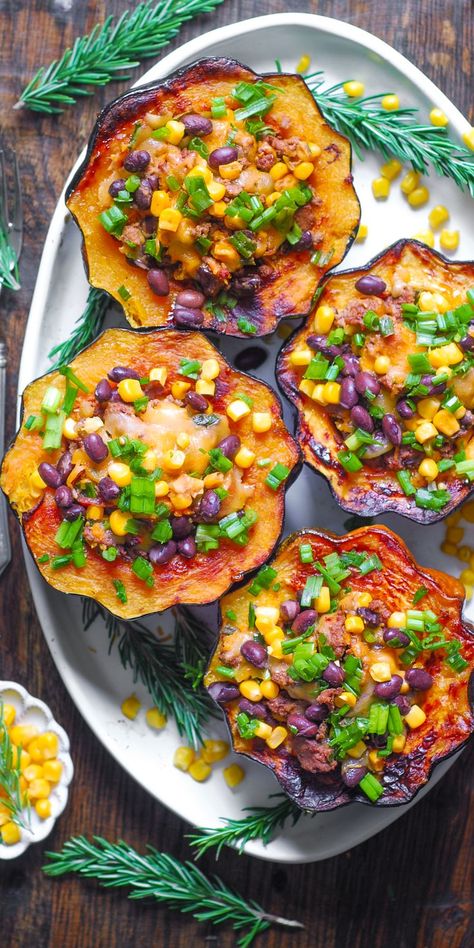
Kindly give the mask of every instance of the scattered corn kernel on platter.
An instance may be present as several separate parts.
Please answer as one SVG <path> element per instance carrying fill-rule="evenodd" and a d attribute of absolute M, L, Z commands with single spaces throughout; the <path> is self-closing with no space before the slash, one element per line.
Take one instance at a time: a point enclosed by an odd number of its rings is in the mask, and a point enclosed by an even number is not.
<path fill-rule="evenodd" d="M 287 430 L 299 440 L 306 463 L 295 480 L 288 479 L 284 536 L 305 530 L 295 568 L 301 608 L 315 603 L 327 626 L 326 654 L 318 656 L 330 702 L 341 682 L 338 645 L 329 613 L 341 588 L 326 567 L 325 583 L 305 574 L 322 542 L 326 557 L 335 552 L 310 531 L 328 531 L 339 536 L 361 524 L 353 516 L 374 517 L 376 524 L 389 527 L 380 543 L 392 544 L 393 530 L 408 546 L 390 546 L 397 563 L 421 564 L 408 627 L 417 634 L 437 635 L 436 614 L 416 605 L 442 570 L 461 581 L 467 596 L 463 619 L 474 618 L 470 604 L 474 583 L 474 500 L 467 499 L 474 463 L 465 435 L 471 395 L 455 372 L 465 355 L 457 343 L 439 343 L 438 336 L 450 326 L 431 320 L 434 311 L 467 323 L 474 298 L 474 264 L 456 265 L 474 259 L 473 200 L 448 179 L 414 173 L 412 168 L 367 152 L 363 161 L 352 155 L 352 179 L 345 175 L 348 215 L 337 241 L 337 266 L 320 299 L 311 341 L 301 321 L 286 320 L 285 286 L 280 287 L 271 336 L 255 331 L 252 311 L 243 311 L 227 336 L 215 314 L 206 329 L 217 330 L 212 340 L 233 369 L 251 372 L 278 393 L 277 375 Z M 267 804 L 272 793 L 288 786 L 288 776 L 271 758 L 289 734 L 286 726 L 252 718 L 252 706 L 264 695 L 278 723 L 282 719 L 277 678 L 286 682 L 285 642 L 275 631 L 279 608 L 298 633 L 292 667 L 300 682 L 311 681 L 304 610 L 285 598 L 267 563 L 274 600 L 252 617 L 261 638 L 225 661 L 225 646 L 240 645 L 238 635 L 224 635 L 223 652 L 216 651 L 206 684 L 223 707 L 239 681 L 240 713 L 229 722 L 237 735 L 233 753 L 223 715 L 211 723 L 203 750 L 197 754 L 154 706 L 149 693 L 122 665 L 115 648 L 110 651 L 105 620 L 99 617 L 85 628 L 80 597 L 63 594 L 44 582 L 25 544 L 28 574 L 42 629 L 66 688 L 91 728 L 120 764 L 158 800 L 195 826 L 216 827 L 220 818 L 240 819 L 245 807 Z M 275 74 L 275 60 L 285 73 L 323 71 L 328 86 L 345 80 L 349 98 L 383 92 L 382 108 L 419 107 L 422 122 L 448 127 L 461 140 L 469 125 L 450 101 L 412 64 L 375 37 L 340 21 L 293 13 L 258 18 L 208 33 L 171 53 L 145 74 L 138 85 L 160 80 L 193 62 L 214 57 L 236 60 L 260 75 Z M 377 806 L 385 755 L 403 754 L 399 707 L 407 718 L 410 741 L 427 718 L 421 701 L 405 705 L 407 688 L 400 677 L 398 704 L 387 725 L 383 701 L 398 687 L 389 655 L 384 654 L 371 666 L 372 687 L 383 704 L 370 706 L 370 727 L 376 736 L 390 729 L 389 747 L 370 751 L 369 770 L 361 780 L 356 763 L 346 767 L 346 788 L 361 783 L 362 791 L 351 805 L 340 787 L 319 795 L 303 781 L 292 795 L 302 807 L 318 811 L 281 831 L 266 847 L 260 840 L 246 844 L 248 854 L 283 862 L 315 861 L 345 851 L 384 829 L 423 797 L 452 764 L 453 756 L 437 765 L 416 796 L 392 787 L 395 806 Z M 64 214 L 64 194 L 58 202 L 44 249 L 24 344 L 18 391 L 49 370 L 48 350 L 68 336 L 84 307 L 88 287 L 81 256 L 81 235 L 73 218 Z M 380 309 L 379 300 L 389 277 L 395 302 L 406 289 L 416 262 L 430 275 L 420 297 L 406 292 L 402 299 L 404 324 L 412 322 L 423 350 L 398 377 L 401 347 L 389 342 L 397 317 Z M 347 359 L 358 359 L 368 332 L 386 341 L 381 349 L 374 344 L 354 383 L 350 371 L 341 385 L 330 364 L 345 333 L 352 339 Z M 374 588 L 343 623 L 344 634 L 357 636 L 369 629 L 364 641 L 371 649 L 370 616 L 377 601 Z M 347 550 L 336 560 L 340 579 L 360 568 L 359 581 L 380 568 L 377 551 L 368 545 L 361 561 Z M 377 604 L 386 621 L 386 651 L 410 642 L 395 602 Z M 344 660 L 346 690 L 334 700 L 341 713 L 358 703 L 358 651 Z M 299 161 L 293 187 L 302 212 L 319 146 L 313 142 L 309 161 Z M 339 429 L 347 438 L 332 467 L 328 463 L 333 447 L 327 421 L 336 405 L 344 407 Z M 334 310 L 349 285 L 370 300 L 370 306 L 346 308 L 344 322 L 334 322 Z M 248 669 L 259 664 L 263 646 L 280 662 L 276 674 L 257 685 Z M 166 644 L 175 624 L 170 609 L 143 620 Z M 155 208 L 171 231 L 180 224 L 167 193 L 155 190 Z M 235 622 L 245 594 L 245 587 L 224 597 L 224 621 Z M 288 444 L 289 462 L 271 469 L 269 488 L 278 490 L 297 459 Z M 462 585 L 439 580 L 458 625 Z M 396 397 L 376 416 L 381 380 L 393 374 Z M 193 607 L 193 615 L 216 632 L 220 622 L 215 605 Z M 419 667 L 405 673 L 416 695 L 431 687 L 430 675 Z M 286 167 L 281 160 L 270 168 L 276 214 Z M 169 292 L 157 268 L 147 290 L 147 306 Z M 117 378 L 125 400 L 136 406 L 143 394 L 139 383 Z M 360 734 L 351 741 L 335 732 L 335 747 L 356 762 Z M 384 456 L 403 443 L 407 462 L 386 474 Z M 257 440 L 270 430 L 267 410 L 253 411 L 253 433 Z M 295 742 L 299 765 L 305 773 L 313 767 L 303 734 Z M 196 384 L 196 396 L 213 397 L 215 373 L 211 370 Z M 101 215 L 110 252 L 119 209 Z M 312 256 L 319 278 L 332 262 L 324 244 Z M 304 234 L 292 217 L 287 234 L 289 256 Z M 126 485 L 126 466 L 115 458 L 112 489 Z M 235 241 L 217 248 L 219 263 L 234 264 Z M 257 456 L 245 446 L 239 448 L 241 472 L 251 468 Z M 247 404 L 244 397 L 227 412 L 229 423 L 238 424 Z M 117 304 L 107 317 L 107 326 L 125 328 L 123 313 Z M 236 156 L 229 154 L 218 168 L 232 184 Z M 293 734 L 300 731 L 298 702 L 285 713 Z M 430 285 L 437 267 L 442 269 L 448 299 Z M 452 669 L 464 670 L 457 643 L 446 652 Z M 305 727 L 320 726 L 321 705 L 314 705 Z M 191 303 L 181 309 L 179 328 L 199 328 L 188 323 Z M 126 304 L 127 317 L 136 328 L 142 314 Z M 131 302 L 123 285 L 110 292 L 124 304 Z M 304 242 L 299 247 L 306 274 L 312 263 Z M 213 531 L 203 525 L 203 541 L 212 551 Z M 69 206 L 76 219 L 81 215 L 68 184 Z M 183 135 L 172 115 L 166 135 Z M 361 205 L 359 225 L 354 229 L 355 193 Z M 245 741 L 258 738 L 257 752 L 247 754 Z M 142 188 L 137 168 L 131 168 L 134 190 Z M 420 396 L 418 425 L 414 423 L 413 398 Z M 69 180 L 80 181 L 81 156 Z M 237 243 L 245 258 L 253 239 Z M 291 285 L 294 275 L 286 258 L 284 275 Z M 143 560 L 139 580 L 148 581 L 147 560 Z M 262 295 L 265 314 L 271 313 L 271 297 Z M 409 459 L 410 451 L 421 451 L 416 468 Z M 329 350 L 313 339 L 330 336 Z M 218 216 L 221 193 L 211 195 Z M 139 606 L 135 616 L 157 611 Z M 157 536 L 163 544 L 168 538 L 162 526 Z M 382 417 L 379 439 L 371 433 Z M 372 486 L 367 485 L 366 451 Z M 237 216 L 251 211 L 240 204 Z M 409 398 L 398 397 L 408 384 Z M 397 504 L 380 502 L 389 495 Z M 463 724 L 469 727 L 467 706 Z M 316 764 L 324 772 L 327 760 Z"/>

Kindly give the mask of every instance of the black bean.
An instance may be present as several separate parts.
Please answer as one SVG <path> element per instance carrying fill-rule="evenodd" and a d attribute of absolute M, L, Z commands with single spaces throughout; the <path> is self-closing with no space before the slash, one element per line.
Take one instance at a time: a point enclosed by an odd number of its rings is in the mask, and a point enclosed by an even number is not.
<path fill-rule="evenodd" d="M 74 503 L 69 507 L 65 510 L 63 515 L 65 520 L 71 522 L 75 520 L 79 517 L 84 517 L 85 513 L 84 509 L 80 504 Z"/>
<path fill-rule="evenodd" d="M 74 466 L 71 455 L 70 451 L 65 451 L 60 457 L 57 462 L 56 468 L 61 479 L 61 483 L 65 483 L 72 471 Z"/>
<path fill-rule="evenodd" d="M 344 679 L 344 674 L 343 669 L 334 662 L 330 660 L 329 664 L 324 671 L 322 676 L 327 683 L 334 687 L 338 687 L 343 683 Z"/>
<path fill-rule="evenodd" d="M 150 162 L 151 157 L 148 151 L 144 150 L 134 150 L 128 154 L 123 163 L 126 170 L 130 172 L 140 172 L 145 170 Z"/>
<path fill-rule="evenodd" d="M 380 391 L 380 384 L 373 374 L 366 371 L 360 371 L 355 377 L 355 386 L 360 395 L 364 395 L 367 391 L 372 395 L 377 396 Z"/>
<path fill-rule="evenodd" d="M 447 380 L 437 380 L 436 376 L 428 374 L 424 374 L 421 379 L 421 384 L 425 386 L 428 390 L 429 395 L 439 394 L 444 392 L 447 384 Z"/>
<path fill-rule="evenodd" d="M 148 284 L 155 295 L 162 296 L 167 296 L 169 293 L 169 280 L 167 274 L 164 270 L 156 268 L 148 271 L 147 276 Z"/>
<path fill-rule="evenodd" d="M 197 550 L 195 541 L 192 536 L 188 536 L 178 542 L 178 553 L 187 559 L 193 558 L 196 554 Z"/>
<path fill-rule="evenodd" d="M 95 388 L 95 395 L 96 399 L 100 402 L 105 402 L 111 399 L 112 393 L 112 389 L 107 379 L 103 378 L 97 384 Z"/>
<path fill-rule="evenodd" d="M 395 446 L 399 446 L 402 441 L 402 430 L 394 415 L 390 414 L 385 414 L 382 420 L 382 430 L 391 443 Z"/>
<path fill-rule="evenodd" d="M 424 691 L 430 689 L 433 683 L 433 677 L 425 670 L 421 668 L 411 668 L 406 673 L 405 678 L 410 687 L 415 690 Z"/>
<path fill-rule="evenodd" d="M 341 356 L 342 352 L 341 347 L 334 344 L 328 344 L 327 340 L 327 336 L 321 335 L 310 334 L 306 340 L 308 346 L 315 351 L 316 351 L 331 359 Z"/>
<path fill-rule="evenodd" d="M 218 494 L 213 490 L 206 490 L 204 493 L 199 505 L 199 519 L 207 523 L 212 523 L 216 518 L 218 516 L 221 505 L 221 501 Z"/>
<path fill-rule="evenodd" d="M 460 347 L 466 352 L 471 350 L 474 346 L 474 337 L 468 333 L 466 336 L 462 338 L 459 342 Z"/>
<path fill-rule="evenodd" d="M 343 408 L 350 409 L 354 407 L 358 402 L 359 396 L 356 390 L 353 378 L 347 376 L 341 383 L 339 403 Z"/>
<path fill-rule="evenodd" d="M 303 609 L 296 617 L 291 626 L 293 632 L 294 632 L 298 635 L 303 633 L 316 622 L 318 615 L 316 611 L 311 609 Z"/>
<path fill-rule="evenodd" d="M 307 707 L 305 710 L 305 715 L 310 721 L 315 722 L 320 722 L 324 720 L 329 714 L 329 707 L 322 703 L 315 702 Z"/>
<path fill-rule="evenodd" d="M 208 690 L 213 700 L 222 705 L 230 702 L 238 698 L 240 693 L 237 686 L 226 682 L 215 682 L 210 685 Z"/>
<path fill-rule="evenodd" d="M 308 250 L 313 248 L 313 239 L 311 231 L 303 231 L 297 242 L 288 246 L 288 251 L 301 251 Z"/>
<path fill-rule="evenodd" d="M 205 297 L 203 293 L 198 290 L 193 289 L 185 289 L 179 292 L 175 301 L 176 306 L 185 308 L 186 309 L 200 309 L 203 305 L 205 301 Z"/>
<path fill-rule="evenodd" d="M 361 781 L 368 771 L 366 766 L 355 764 L 349 764 L 341 768 L 341 776 L 344 783 L 348 788 L 354 788 L 359 785 Z"/>
<path fill-rule="evenodd" d="M 57 488 L 61 486 L 62 480 L 61 476 L 57 470 L 56 467 L 47 462 L 40 462 L 38 469 L 38 473 L 46 484 L 51 487 Z"/>
<path fill-rule="evenodd" d="M 150 208 L 153 190 L 148 180 L 144 179 L 133 195 L 133 199 L 136 206 L 141 210 L 147 210 Z"/>
<path fill-rule="evenodd" d="M 406 696 L 402 695 L 398 695 L 393 702 L 399 709 L 401 715 L 403 716 L 407 715 L 411 707 L 410 702 Z"/>
<path fill-rule="evenodd" d="M 201 264 L 197 271 L 195 278 L 200 285 L 207 296 L 215 297 L 222 288 L 224 284 L 223 280 L 214 275 L 207 264 Z"/>
<path fill-rule="evenodd" d="M 177 517 L 171 517 L 170 522 L 173 533 L 173 538 L 176 540 L 180 540 L 189 536 L 193 531 L 193 524 L 191 520 L 188 516 L 181 516 Z"/>
<path fill-rule="evenodd" d="M 300 607 L 299 603 L 295 600 L 284 600 L 280 605 L 280 617 L 284 624 L 291 624 L 296 618 L 300 611 Z"/>
<path fill-rule="evenodd" d="M 311 723 L 303 714 L 293 713 L 287 717 L 287 723 L 291 728 L 295 728 L 298 732 L 298 736 L 309 738 L 313 737 L 318 733 L 319 727 L 317 723 Z"/>
<path fill-rule="evenodd" d="M 170 539 L 167 543 L 154 545 L 149 551 L 148 556 L 153 565 L 165 565 L 177 554 L 177 543 Z"/>
<path fill-rule="evenodd" d="M 374 431 L 374 422 L 368 411 L 362 405 L 356 405 L 351 410 L 351 420 L 354 426 L 370 433 Z"/>
<path fill-rule="evenodd" d="M 400 692 L 403 681 L 400 675 L 393 675 L 389 681 L 381 682 L 375 684 L 374 693 L 378 698 L 389 701 L 395 698 Z"/>
<path fill-rule="evenodd" d="M 342 358 L 344 363 L 344 367 L 342 369 L 342 375 L 347 376 L 355 377 L 360 370 L 360 363 L 358 357 L 353 353 L 343 353 Z"/>
<path fill-rule="evenodd" d="M 175 324 L 184 328 L 196 328 L 201 326 L 204 321 L 204 313 L 199 309 L 179 307 L 174 309 L 173 316 Z"/>
<path fill-rule="evenodd" d="M 107 446 L 102 439 L 97 433 L 91 433 L 84 438 L 83 445 L 85 451 L 90 459 L 96 463 L 102 462 L 107 456 L 109 452 Z"/>
<path fill-rule="evenodd" d="M 241 443 L 240 438 L 236 435 L 229 435 L 220 441 L 217 446 L 225 457 L 232 460 L 237 453 L 240 447 Z"/>
<path fill-rule="evenodd" d="M 359 607 L 356 611 L 359 616 L 363 619 L 365 624 L 370 627 L 373 628 L 377 627 L 380 623 L 379 616 L 377 612 L 366 607 Z"/>
<path fill-rule="evenodd" d="M 204 137 L 212 133 L 213 125 L 211 120 L 198 114 L 190 113 L 181 117 L 181 122 L 185 125 L 186 134 L 193 136 Z"/>
<path fill-rule="evenodd" d="M 55 495 L 55 499 L 57 506 L 63 508 L 67 508 L 71 506 L 73 502 L 73 495 L 71 489 L 65 485 L 62 485 L 56 489 Z"/>
<path fill-rule="evenodd" d="M 106 503 L 116 500 L 121 495 L 121 489 L 110 477 L 106 476 L 99 481 L 98 485 L 98 489 L 101 499 Z"/>
<path fill-rule="evenodd" d="M 403 630 L 394 628 L 389 628 L 384 631 L 383 636 L 384 642 L 394 648 L 401 648 L 407 647 L 410 643 L 410 638 Z"/>
<path fill-rule="evenodd" d="M 139 380 L 140 376 L 138 372 L 128 367 L 122 366 L 116 366 L 108 372 L 108 378 L 113 381 L 117 383 L 126 379 L 135 379 Z"/>
<path fill-rule="evenodd" d="M 263 702 L 252 702 L 248 699 L 242 698 L 239 703 L 239 710 L 252 717 L 256 717 L 262 720 L 268 719 L 268 713 Z"/>
<path fill-rule="evenodd" d="M 208 162 L 212 169 L 218 169 L 220 165 L 224 165 L 236 160 L 238 156 L 237 148 L 230 146 L 223 146 L 212 151 L 209 156 Z"/>
<path fill-rule="evenodd" d="M 265 667 L 267 663 L 268 657 L 267 649 L 261 644 L 252 640 L 248 640 L 241 645 L 241 653 L 244 658 L 253 665 L 259 668 Z"/>
<path fill-rule="evenodd" d="M 253 295 L 260 289 L 262 281 L 260 275 L 256 272 L 251 273 L 241 273 L 233 277 L 231 285 L 231 289 L 237 297 L 244 297 Z"/>
<path fill-rule="evenodd" d="M 110 195 L 114 198 L 116 198 L 120 192 L 124 190 L 126 184 L 125 179 L 119 178 L 112 182 L 108 189 Z"/>
<path fill-rule="evenodd" d="M 188 391 L 185 396 L 185 403 L 198 412 L 205 412 L 208 407 L 208 402 L 205 397 L 199 394 L 194 391 Z"/>
<path fill-rule="evenodd" d="M 401 399 L 396 403 L 396 408 L 401 418 L 406 419 L 412 418 L 415 414 L 415 412 L 406 399 Z"/>
<path fill-rule="evenodd" d="M 378 277 L 374 275 L 364 275 L 355 283 L 355 287 L 360 293 L 371 296 L 382 296 L 386 289 L 386 283 Z"/>
<path fill-rule="evenodd" d="M 147 182 L 153 191 L 159 189 L 160 185 L 160 179 L 158 174 L 148 174 L 143 180 L 142 183 Z M 156 218 L 152 217 L 151 219 L 154 223 L 156 230 Z M 144 220 L 150 220 L 148 218 Z M 142 221 L 142 227 L 144 222 Z"/>

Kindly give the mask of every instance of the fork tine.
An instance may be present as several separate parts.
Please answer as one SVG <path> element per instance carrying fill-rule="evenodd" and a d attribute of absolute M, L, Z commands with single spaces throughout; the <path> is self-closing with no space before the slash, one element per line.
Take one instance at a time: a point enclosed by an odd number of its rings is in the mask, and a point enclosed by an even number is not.
<path fill-rule="evenodd" d="M 10 243 L 18 260 L 21 251 L 23 235 L 23 223 L 22 196 L 18 160 L 16 154 L 14 154 L 14 180 L 13 209 L 12 218 L 9 224 L 11 230 Z"/>
<path fill-rule="evenodd" d="M 5 158 L 3 150 L 0 150 L 0 217 L 4 231 L 8 234 L 9 230 L 8 207 L 7 180 L 6 177 Z"/>

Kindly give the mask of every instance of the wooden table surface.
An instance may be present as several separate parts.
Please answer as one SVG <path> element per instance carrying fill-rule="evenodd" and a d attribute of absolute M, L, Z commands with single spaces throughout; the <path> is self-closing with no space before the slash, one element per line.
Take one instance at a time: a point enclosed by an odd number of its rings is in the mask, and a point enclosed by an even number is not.
<path fill-rule="evenodd" d="M 430 795 L 384 833 L 348 853 L 319 864 L 292 867 L 260 862 L 225 850 L 219 862 L 219 873 L 246 895 L 255 897 L 270 911 L 302 920 L 305 932 L 292 936 L 277 928 L 260 937 L 261 948 L 353 948 L 370 945 L 380 948 L 466 948 L 474 943 L 472 841 L 474 830 L 473 744 Z M 9 387 L 8 436 L 15 430 L 16 378 L 27 316 L 47 226 L 74 156 L 85 142 L 98 109 L 126 86 L 114 84 L 56 118 L 10 110 L 20 91 L 39 65 L 57 57 L 76 35 L 84 33 L 107 15 L 127 8 L 122 0 L 0 0 L 1 69 L 0 74 L 0 124 L 2 141 L 16 148 L 22 167 L 26 229 L 21 265 L 22 289 L 18 294 L 3 292 L 0 304 L 9 350 Z M 42 636 L 26 580 L 17 525 L 11 520 L 14 560 L 1 581 L 0 678 L 18 680 L 48 703 L 71 737 L 76 772 L 68 808 L 48 841 L 48 848 L 57 848 L 71 834 L 94 832 L 110 839 L 122 837 L 141 850 L 149 842 L 182 858 L 190 856 L 184 836 L 190 827 L 162 807 L 126 775 L 92 735 L 64 689 Z M 1 942 L 8 948 L 129 948 L 154 945 L 180 948 L 212 942 L 225 948 L 236 943 L 232 933 L 223 929 L 209 930 L 188 918 L 151 905 L 129 903 L 122 892 L 106 892 L 73 877 L 51 882 L 40 872 L 43 846 L 32 846 L 21 860 L 0 865 Z M 295 0 L 228 0 L 213 14 L 188 24 L 170 49 L 211 28 L 255 15 L 292 10 L 330 15 L 373 31 L 418 64 L 473 122 L 473 67 L 474 29 L 472 0 Z M 212 855 L 201 863 L 206 870 L 215 868 Z"/>

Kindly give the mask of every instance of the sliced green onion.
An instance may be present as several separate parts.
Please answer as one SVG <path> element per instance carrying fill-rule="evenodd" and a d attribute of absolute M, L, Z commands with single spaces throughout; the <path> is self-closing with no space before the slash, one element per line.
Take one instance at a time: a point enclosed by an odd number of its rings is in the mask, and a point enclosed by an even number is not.
<path fill-rule="evenodd" d="M 268 474 L 265 480 L 265 484 L 275 491 L 276 491 L 287 478 L 290 472 L 289 468 L 279 462 L 277 463 Z"/>
<path fill-rule="evenodd" d="M 224 97 L 214 97 L 211 101 L 211 115 L 213 119 L 219 119 L 225 117 L 227 112 L 227 109 Z"/>
<path fill-rule="evenodd" d="M 138 556 L 134 561 L 132 565 L 132 570 L 136 576 L 150 586 L 153 586 L 153 565 L 146 559 L 144 557 Z"/>
<path fill-rule="evenodd" d="M 124 227 L 128 220 L 128 218 L 118 206 L 114 205 L 99 215 L 100 222 L 106 231 L 110 234 L 120 236 Z"/>
<path fill-rule="evenodd" d="M 363 467 L 362 463 L 359 459 L 356 454 L 348 450 L 344 451 L 345 450 L 338 452 L 338 458 L 342 466 L 346 471 L 350 473 L 354 473 L 358 471 Z"/>
<path fill-rule="evenodd" d="M 406 496 L 410 497 L 416 495 L 416 490 L 411 481 L 411 476 L 409 472 L 405 470 L 401 470 L 397 472 L 397 478 L 402 489 Z"/>
<path fill-rule="evenodd" d="M 62 395 L 59 389 L 54 386 L 48 386 L 43 397 L 41 408 L 42 411 L 49 414 L 55 414 L 59 408 L 62 401 Z"/>
<path fill-rule="evenodd" d="M 129 300 L 131 298 L 131 294 L 126 287 L 123 284 L 119 287 L 118 287 L 117 291 L 120 297 L 125 301 Z"/>
<path fill-rule="evenodd" d="M 300 545 L 299 549 L 300 561 L 303 563 L 313 563 L 313 556 L 311 544 L 306 543 Z"/>
<path fill-rule="evenodd" d="M 240 317 L 237 321 L 237 327 L 241 332 L 245 334 L 252 335 L 257 332 L 257 326 L 253 323 L 244 317 Z"/>
<path fill-rule="evenodd" d="M 144 514 L 146 515 L 153 514 L 155 510 L 155 489 L 154 482 L 146 477 L 133 476 L 130 485 L 130 510 L 132 514 Z"/>
<path fill-rule="evenodd" d="M 173 531 L 169 520 L 162 520 L 156 524 L 151 534 L 151 539 L 159 543 L 164 544 L 171 540 L 173 535 Z"/>
<path fill-rule="evenodd" d="M 127 601 L 127 595 L 125 587 L 122 581 L 117 579 L 113 579 L 113 585 L 115 589 L 117 597 L 124 605 Z"/>
<path fill-rule="evenodd" d="M 66 555 L 59 555 L 52 558 L 50 564 L 52 569 L 56 570 L 68 565 L 72 562 L 72 554 L 68 554 Z"/>
<path fill-rule="evenodd" d="M 360 787 L 368 798 L 375 803 L 383 793 L 384 791 L 383 787 L 378 779 L 372 773 L 366 773 L 359 784 Z"/>
<path fill-rule="evenodd" d="M 314 575 L 307 578 L 301 597 L 301 606 L 304 608 L 311 606 L 312 602 L 319 596 L 323 582 L 323 577 L 320 575 Z"/>

